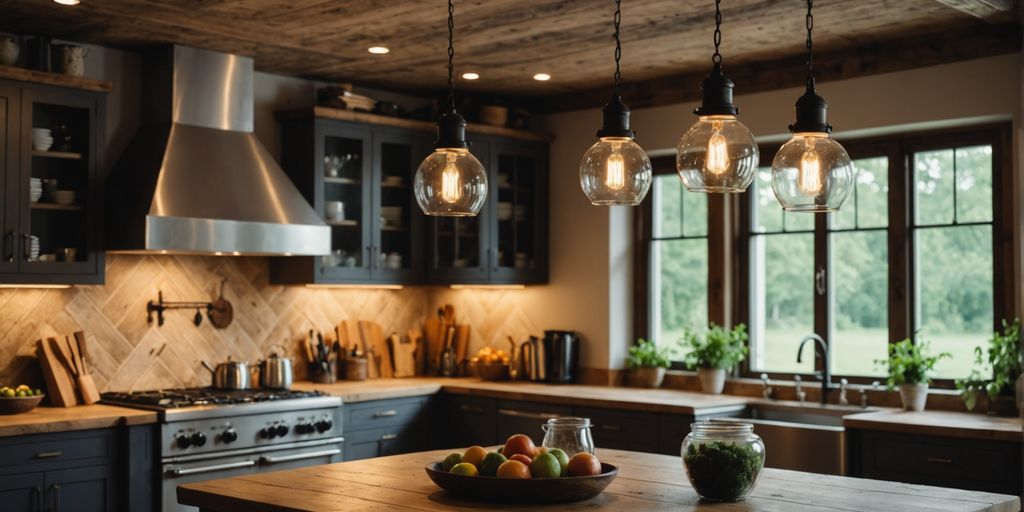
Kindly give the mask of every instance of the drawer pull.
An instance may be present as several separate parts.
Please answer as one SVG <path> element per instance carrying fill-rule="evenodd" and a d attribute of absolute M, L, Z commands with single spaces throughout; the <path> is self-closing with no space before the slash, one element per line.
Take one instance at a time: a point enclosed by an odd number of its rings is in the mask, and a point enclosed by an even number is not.
<path fill-rule="evenodd" d="M 563 415 L 547 412 L 534 412 L 505 409 L 498 409 L 498 415 L 534 419 L 546 420 L 560 417 Z"/>
<path fill-rule="evenodd" d="M 933 463 L 948 464 L 952 464 L 953 462 L 952 458 L 942 457 L 927 457 L 926 461 Z"/>
<path fill-rule="evenodd" d="M 483 414 L 486 412 L 483 407 L 466 405 L 465 404 L 460 405 L 460 410 L 464 412 L 468 412 L 472 413 Z"/>
<path fill-rule="evenodd" d="M 397 416 L 398 412 L 395 410 L 388 410 L 386 411 L 379 411 L 374 413 L 372 417 L 377 418 L 392 417 Z"/>
<path fill-rule="evenodd" d="M 35 455 L 35 459 L 44 459 L 60 457 L 62 455 L 62 451 L 58 451 L 46 452 L 40 452 Z"/>
<path fill-rule="evenodd" d="M 245 461 L 241 461 L 193 468 L 174 468 L 169 470 L 171 476 L 177 477 L 210 472 L 231 469 L 250 467 L 256 465 L 256 461 L 249 460 Z"/>
<path fill-rule="evenodd" d="M 397 435 L 395 434 L 383 434 L 385 435 L 381 435 L 380 439 L 381 441 L 385 441 L 397 439 Z"/>
<path fill-rule="evenodd" d="M 337 455 L 341 453 L 340 449 L 335 448 L 325 450 L 301 453 L 281 456 L 267 456 L 261 457 L 260 462 L 263 464 L 270 464 L 293 461 L 313 458 L 330 457 Z"/>

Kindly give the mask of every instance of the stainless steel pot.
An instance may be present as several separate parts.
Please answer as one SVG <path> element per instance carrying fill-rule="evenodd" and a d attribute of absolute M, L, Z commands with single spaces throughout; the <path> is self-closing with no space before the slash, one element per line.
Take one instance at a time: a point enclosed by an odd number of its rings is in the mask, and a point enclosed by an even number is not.
<path fill-rule="evenodd" d="M 286 357 L 280 357 L 275 353 L 261 362 L 260 385 L 264 388 L 289 390 L 293 381 L 293 371 L 291 359 Z"/>
<path fill-rule="evenodd" d="M 212 374 L 212 386 L 219 389 L 242 390 L 250 388 L 250 376 L 247 362 L 228 361 L 220 363 L 215 368 L 210 365 L 206 361 L 202 361 L 203 366 L 207 368 Z"/>

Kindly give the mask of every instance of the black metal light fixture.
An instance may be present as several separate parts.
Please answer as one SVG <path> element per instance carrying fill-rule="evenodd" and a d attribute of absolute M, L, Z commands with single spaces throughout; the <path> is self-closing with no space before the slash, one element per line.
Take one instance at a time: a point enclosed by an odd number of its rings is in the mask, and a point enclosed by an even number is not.
<path fill-rule="evenodd" d="M 806 27 L 807 68 L 806 91 L 796 102 L 796 122 L 788 127 L 793 136 L 779 150 L 773 160 L 772 169 L 772 187 L 777 199 L 785 211 L 812 212 L 838 212 L 854 184 L 854 170 L 850 157 L 842 146 L 829 136 L 833 128 L 827 122 L 827 102 L 816 93 L 813 69 L 813 45 L 812 40 L 813 18 L 813 0 L 807 0 Z"/>
<path fill-rule="evenodd" d="M 680 139 L 677 148 L 677 171 L 686 188 L 692 192 L 721 193 L 736 193 L 745 191 L 752 181 L 759 162 L 759 150 L 753 135 L 748 128 L 737 119 L 738 110 L 733 103 L 734 84 L 723 72 L 720 52 L 722 15 L 720 6 L 721 0 L 715 0 L 714 53 L 712 57 L 713 68 L 710 74 L 702 83 L 702 105 L 693 112 L 699 118 Z"/>
<path fill-rule="evenodd" d="M 580 163 L 580 180 L 583 191 L 594 205 L 627 205 L 634 206 L 640 204 L 649 190 L 652 180 L 652 167 L 647 153 L 634 141 L 636 135 L 629 127 L 630 110 L 622 101 L 619 93 L 621 48 L 620 32 L 621 18 L 621 0 L 615 0 L 616 8 L 614 16 L 615 60 L 614 91 L 612 97 L 603 110 L 603 126 L 596 134 L 599 140 L 586 151 Z"/>
<path fill-rule="evenodd" d="M 447 111 L 440 116 L 437 122 L 437 138 L 434 151 L 422 161 L 416 172 L 414 182 L 414 194 L 418 204 L 426 215 L 460 217 L 477 215 L 485 201 L 487 192 L 487 180 L 485 168 L 470 152 L 465 136 L 466 120 L 456 112 L 454 96 L 454 2 L 448 0 L 448 88 Z"/>

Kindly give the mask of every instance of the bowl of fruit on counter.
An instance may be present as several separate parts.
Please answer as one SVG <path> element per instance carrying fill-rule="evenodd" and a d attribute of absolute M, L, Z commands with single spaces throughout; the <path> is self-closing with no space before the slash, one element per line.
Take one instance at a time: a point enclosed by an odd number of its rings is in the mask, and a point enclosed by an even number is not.
<path fill-rule="evenodd" d="M 509 367 L 510 359 L 507 353 L 503 350 L 493 348 L 488 346 L 479 350 L 475 356 L 471 358 L 470 362 L 474 371 L 482 380 L 489 381 L 495 381 L 508 380 L 510 376 Z"/>
<path fill-rule="evenodd" d="M 40 389 L 34 389 L 30 388 L 26 385 L 22 384 L 13 388 L 5 386 L 0 387 L 0 414 L 6 415 L 17 414 L 27 412 L 35 408 L 42 400 L 45 396 Z"/>
<path fill-rule="evenodd" d="M 583 501 L 600 495 L 617 475 L 617 467 L 600 461 L 592 454 L 585 452 L 570 455 L 557 448 L 536 447 L 530 437 L 523 434 L 514 434 L 501 446 L 491 451 L 478 445 L 449 455 L 442 461 L 428 464 L 425 469 L 432 481 L 453 496 L 479 501 L 503 503 L 563 503 Z"/>

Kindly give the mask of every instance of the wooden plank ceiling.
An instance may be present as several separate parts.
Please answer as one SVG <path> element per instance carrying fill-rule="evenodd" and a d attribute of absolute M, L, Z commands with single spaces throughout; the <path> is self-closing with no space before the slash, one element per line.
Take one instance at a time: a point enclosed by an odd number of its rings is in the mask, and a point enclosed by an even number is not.
<path fill-rule="evenodd" d="M 28 34 L 43 33 L 71 40 L 127 48 L 170 42 L 254 56 L 258 70 L 404 91 L 435 92 L 443 88 L 446 72 L 446 9 L 443 0 L 83 0 L 79 6 L 66 7 L 49 0 L 0 0 L 0 31 Z M 612 0 L 456 0 L 456 71 L 477 71 L 482 77 L 473 82 L 462 80 L 460 86 L 479 93 L 510 97 L 569 98 L 586 94 L 607 90 L 612 72 Z M 952 32 L 972 41 L 996 29 L 1001 40 L 989 41 L 984 52 L 996 54 L 1006 40 L 1006 53 L 1020 47 L 1013 0 L 819 0 L 815 6 L 815 49 L 823 55 L 848 53 L 858 47 L 885 54 L 887 42 L 931 44 Z M 634 83 L 706 73 L 710 63 L 714 2 L 710 0 L 624 0 L 623 5 L 623 80 Z M 727 0 L 723 2 L 723 50 L 727 70 L 777 61 L 798 62 L 804 49 L 804 0 Z M 389 55 L 370 55 L 366 49 L 377 44 L 391 48 Z M 552 75 L 550 82 L 537 82 L 531 77 L 541 71 Z M 1012 32 L 999 23 L 1012 23 Z"/>

